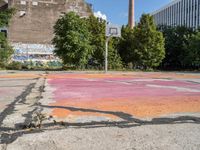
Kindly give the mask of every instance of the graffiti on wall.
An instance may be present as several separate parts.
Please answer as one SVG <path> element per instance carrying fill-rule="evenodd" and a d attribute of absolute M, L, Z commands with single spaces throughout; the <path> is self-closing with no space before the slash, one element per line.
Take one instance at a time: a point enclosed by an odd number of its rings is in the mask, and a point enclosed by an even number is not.
<path fill-rule="evenodd" d="M 16 43 L 12 43 L 12 45 L 14 49 L 14 53 L 13 58 L 12 56 L 13 61 L 45 61 L 49 61 L 53 60 L 54 61 L 59 59 L 53 54 L 54 49 L 53 45 L 47 44 L 32 44 Z"/>

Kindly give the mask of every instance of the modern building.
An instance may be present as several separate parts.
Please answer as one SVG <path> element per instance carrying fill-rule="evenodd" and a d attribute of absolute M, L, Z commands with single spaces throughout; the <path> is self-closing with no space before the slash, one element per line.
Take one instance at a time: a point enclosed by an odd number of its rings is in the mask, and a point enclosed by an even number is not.
<path fill-rule="evenodd" d="M 155 21 L 156 25 L 160 25 L 175 26 L 184 26 L 197 29 L 199 26 L 200 28 L 200 0 L 173 0 L 172 2 L 160 9 L 150 14 L 153 16 L 153 17 Z"/>
<path fill-rule="evenodd" d="M 54 47 L 51 43 L 54 35 L 53 31 L 53 27 L 60 16 L 68 12 L 73 11 L 80 15 L 81 17 L 85 17 L 89 16 L 92 12 L 91 5 L 87 4 L 84 0 L 8 0 L 6 3 L 6 0 L 3 0 L 0 6 L 0 9 L 12 8 L 16 8 L 16 12 L 11 20 L 10 24 L 7 30 L 8 39 L 11 44 L 15 50 L 14 60 L 25 60 L 29 59 L 36 60 L 45 60 L 52 59 Z M 3 30 L 5 31 L 5 27 Z"/>

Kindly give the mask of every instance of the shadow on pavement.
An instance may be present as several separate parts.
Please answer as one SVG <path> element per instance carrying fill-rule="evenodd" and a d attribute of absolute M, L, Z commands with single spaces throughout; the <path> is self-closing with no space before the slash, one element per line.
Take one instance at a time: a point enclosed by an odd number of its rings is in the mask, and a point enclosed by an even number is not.
<path fill-rule="evenodd" d="M 19 137 L 25 134 L 41 133 L 42 132 L 53 130 L 61 130 L 66 128 L 69 127 L 78 129 L 79 128 L 94 128 L 113 127 L 124 128 L 128 128 L 147 125 L 154 125 L 175 124 L 180 124 L 187 123 L 200 124 L 200 117 L 188 116 L 182 116 L 171 118 L 154 118 L 150 121 L 138 119 L 127 113 L 121 112 L 108 111 L 104 111 L 92 109 L 79 108 L 71 107 L 59 106 L 55 106 L 39 105 L 43 108 L 51 108 L 49 109 L 55 108 L 64 109 L 72 111 L 91 112 L 114 115 L 122 119 L 122 121 L 95 121 L 82 123 L 78 123 L 58 122 L 52 122 L 44 124 L 43 124 L 41 129 L 37 129 L 29 130 L 31 129 L 22 130 L 15 128 L 8 128 L 0 127 L 0 131 L 3 133 L 0 136 L 0 144 L 9 144 L 13 142 Z M 59 128 L 60 125 L 63 128 Z"/>

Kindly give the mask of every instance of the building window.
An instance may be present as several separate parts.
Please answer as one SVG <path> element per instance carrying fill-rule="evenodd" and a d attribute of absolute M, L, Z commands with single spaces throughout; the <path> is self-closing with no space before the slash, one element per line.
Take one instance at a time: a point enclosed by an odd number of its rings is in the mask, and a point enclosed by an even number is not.
<path fill-rule="evenodd" d="M 4 33 L 5 37 L 7 37 L 7 30 L 1 29 L 3 30 L 0 30 L 1 33 Z"/>
<path fill-rule="evenodd" d="M 26 1 L 22 0 L 20 2 L 21 5 L 26 5 Z"/>
<path fill-rule="evenodd" d="M 37 1 L 33 1 L 32 4 L 33 6 L 37 6 L 38 4 L 38 2 Z"/>

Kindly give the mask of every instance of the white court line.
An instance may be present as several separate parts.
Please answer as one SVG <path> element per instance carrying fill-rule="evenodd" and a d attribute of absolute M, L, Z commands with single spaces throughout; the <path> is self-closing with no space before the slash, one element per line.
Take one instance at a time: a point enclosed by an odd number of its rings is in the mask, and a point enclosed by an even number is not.
<path fill-rule="evenodd" d="M 164 86 L 158 85 L 148 84 L 145 86 L 150 87 L 159 88 L 163 88 L 167 89 L 165 88 L 170 89 L 174 89 L 178 91 L 185 92 L 190 92 L 199 93 L 200 91 L 200 90 L 193 89 L 181 87 L 171 86 Z"/>

